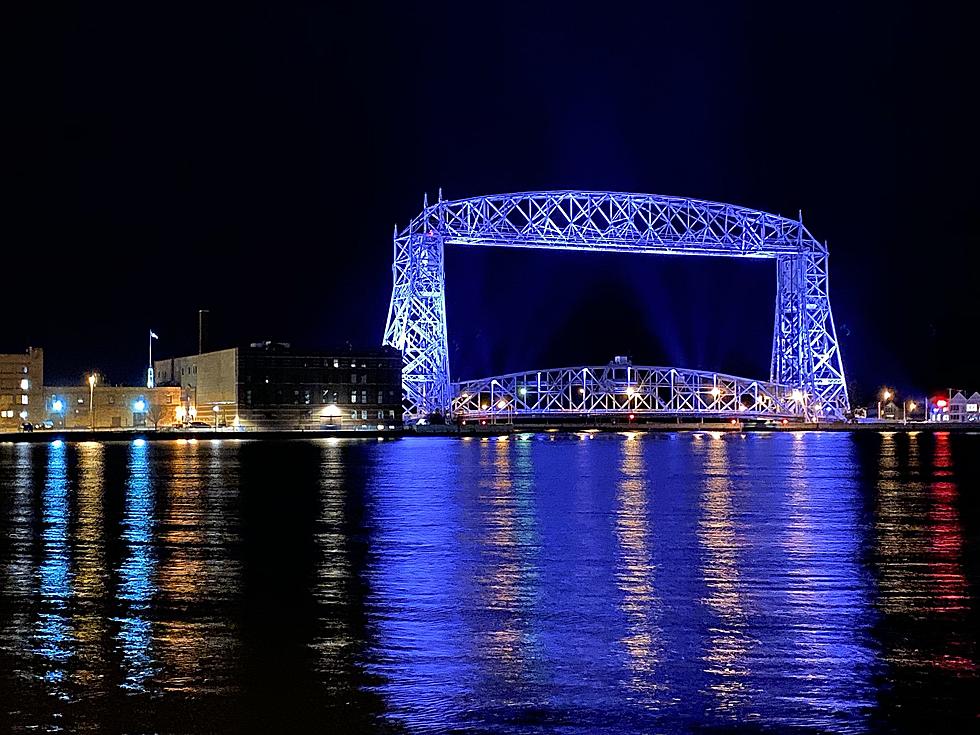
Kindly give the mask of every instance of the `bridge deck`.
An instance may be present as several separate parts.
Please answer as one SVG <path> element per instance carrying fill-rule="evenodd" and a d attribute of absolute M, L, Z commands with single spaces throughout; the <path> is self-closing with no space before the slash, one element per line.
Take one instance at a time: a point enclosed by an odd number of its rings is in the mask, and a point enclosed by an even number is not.
<path fill-rule="evenodd" d="M 585 416 L 698 416 L 718 418 L 741 417 L 780 418 L 810 418 L 814 412 L 807 404 L 807 396 L 795 387 L 714 372 L 667 367 L 634 365 L 627 362 L 613 362 L 606 365 L 569 367 L 516 373 L 454 383 L 452 393 L 452 414 L 458 418 Z"/>

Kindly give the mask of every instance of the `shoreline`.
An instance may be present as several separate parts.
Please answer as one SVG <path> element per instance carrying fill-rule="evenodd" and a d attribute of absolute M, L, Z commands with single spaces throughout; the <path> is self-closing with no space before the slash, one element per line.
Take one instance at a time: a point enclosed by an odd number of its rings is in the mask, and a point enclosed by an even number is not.
<path fill-rule="evenodd" d="M 941 432 L 980 433 L 980 423 L 911 423 L 907 424 L 871 423 L 864 424 L 820 423 L 760 426 L 713 422 L 701 424 L 652 423 L 615 425 L 573 424 L 507 424 L 411 428 L 374 431 L 312 430 L 219 431 L 209 430 L 184 431 L 124 430 L 39 430 L 32 432 L 0 432 L 0 443 L 45 443 L 59 440 L 71 442 L 144 440 L 148 441 L 211 440 L 259 441 L 334 438 L 357 439 L 387 439 L 409 437 L 454 437 L 493 436 L 534 433 L 580 434 L 585 433 L 694 433 L 698 432 L 747 433 L 821 432 L 884 433 L 937 433 Z"/>

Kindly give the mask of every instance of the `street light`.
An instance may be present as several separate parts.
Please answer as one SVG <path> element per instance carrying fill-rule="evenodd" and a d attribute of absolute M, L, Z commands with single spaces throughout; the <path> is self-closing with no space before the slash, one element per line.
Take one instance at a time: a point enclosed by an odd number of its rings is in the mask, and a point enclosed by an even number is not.
<path fill-rule="evenodd" d="M 908 401 L 903 404 L 903 423 L 907 423 L 907 411 L 915 411 L 918 405 L 913 401 Z"/>
<path fill-rule="evenodd" d="M 881 395 L 881 400 L 878 401 L 877 408 L 877 416 L 878 420 L 881 420 L 882 402 L 886 402 L 891 399 L 892 395 L 889 389 L 884 389 Z"/>
<path fill-rule="evenodd" d="M 95 431 L 95 420 L 94 397 L 94 390 L 97 380 L 97 376 L 93 373 L 88 376 L 88 381 L 90 388 L 90 426 L 91 430 Z"/>

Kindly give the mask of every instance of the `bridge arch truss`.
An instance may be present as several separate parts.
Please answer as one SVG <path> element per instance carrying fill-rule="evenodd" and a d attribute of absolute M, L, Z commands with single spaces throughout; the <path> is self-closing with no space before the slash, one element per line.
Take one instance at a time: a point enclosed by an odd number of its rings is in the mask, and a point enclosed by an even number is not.
<path fill-rule="evenodd" d="M 773 417 L 808 418 L 808 407 L 803 393 L 799 389 L 719 373 L 666 367 L 642 366 L 614 362 L 604 366 L 583 366 L 524 372 L 462 382 L 454 385 L 452 411 L 457 418 L 548 418 L 554 416 L 647 416 L 741 418 Z"/>
<path fill-rule="evenodd" d="M 776 260 L 776 302 L 769 384 L 804 395 L 813 418 L 841 419 L 849 412 L 844 371 L 829 298 L 827 249 L 799 221 L 737 206 L 688 198 L 614 192 L 550 191 L 495 195 L 426 204 L 408 226 L 394 233 L 393 288 L 383 342 L 403 351 L 403 385 L 406 401 L 406 420 L 413 421 L 433 411 L 451 412 L 459 406 L 450 375 L 446 321 L 445 246 L 463 245 L 629 253 L 761 258 Z"/>

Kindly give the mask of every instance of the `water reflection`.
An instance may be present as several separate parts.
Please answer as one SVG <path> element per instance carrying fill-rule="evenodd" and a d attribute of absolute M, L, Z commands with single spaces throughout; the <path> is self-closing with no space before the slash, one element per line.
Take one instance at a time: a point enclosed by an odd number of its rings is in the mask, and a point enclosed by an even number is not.
<path fill-rule="evenodd" d="M 647 503 L 651 493 L 647 484 L 648 472 L 645 465 L 643 445 L 638 441 L 628 440 L 621 443 L 620 478 L 617 489 L 615 527 L 619 550 L 619 562 L 616 576 L 619 587 L 623 594 L 621 608 L 626 618 L 626 629 L 621 641 L 627 654 L 628 687 L 640 697 L 640 701 L 649 705 L 657 701 L 656 692 L 664 688 L 656 670 L 661 660 L 663 643 L 659 620 L 663 606 L 656 589 L 656 569 L 653 561 L 649 536 L 650 510 Z"/>
<path fill-rule="evenodd" d="M 535 599 L 536 575 L 533 556 L 536 545 L 534 514 L 526 478 L 528 472 L 527 445 L 522 443 L 513 448 L 509 442 L 497 440 L 480 446 L 480 465 L 489 469 L 480 482 L 479 510 L 484 539 L 481 545 L 483 559 L 476 572 L 477 586 L 486 614 L 487 630 L 481 630 L 477 648 L 486 661 L 485 669 L 490 676 L 499 676 L 511 683 L 518 682 L 527 674 L 526 667 L 535 656 L 536 639 L 528 624 Z M 520 466 L 517 479 L 512 463 L 514 453 Z"/>
<path fill-rule="evenodd" d="M 0 731 L 42 729 L 101 732 L 254 731 L 662 732 L 739 729 L 818 732 L 909 731 L 923 717 L 959 732 L 976 723 L 975 503 L 977 438 L 942 434 L 688 434 L 658 435 L 525 435 L 518 439 L 285 442 L 126 442 L 0 445 Z"/>
<path fill-rule="evenodd" d="M 743 542 L 736 522 L 728 463 L 727 441 L 720 434 L 701 441 L 705 457 L 704 488 L 701 503 L 703 514 L 698 526 L 698 536 L 705 552 L 703 572 L 707 594 L 703 601 L 714 617 L 706 636 L 705 670 L 713 679 L 708 685 L 716 700 L 715 710 L 728 717 L 737 717 L 740 708 L 749 702 L 747 655 L 754 644 L 747 631 L 748 625 L 745 595 L 740 571 Z"/>
<path fill-rule="evenodd" d="M 82 682 L 102 692 L 106 684 L 105 677 L 106 662 L 104 652 L 105 637 L 108 633 L 105 603 L 108 596 L 105 527 L 106 523 L 104 490 L 105 458 L 105 445 L 94 442 L 87 442 L 73 447 L 77 469 L 77 477 L 75 497 L 76 521 L 73 544 L 76 569 L 74 625 L 78 644 L 78 659 L 75 675 Z"/>
<path fill-rule="evenodd" d="M 66 446 L 50 444 L 48 448 L 48 458 L 42 500 L 42 531 L 43 559 L 38 571 L 41 604 L 34 639 L 35 653 L 43 659 L 42 675 L 52 686 L 50 691 L 62 697 L 68 697 L 68 688 L 61 685 L 67 674 L 67 665 L 72 654 L 72 636 L 68 612 L 68 603 L 72 591 L 71 556 L 68 540 L 69 510 Z"/>
<path fill-rule="evenodd" d="M 121 536 L 126 545 L 126 557 L 119 571 L 120 583 L 117 598 L 123 602 L 123 614 L 119 621 L 120 628 L 118 633 L 123 659 L 124 679 L 122 687 L 141 691 L 156 669 L 151 651 L 152 623 L 149 615 L 156 590 L 157 547 L 154 542 L 154 498 L 151 472 L 148 460 L 149 449 L 147 443 L 134 441 L 130 444 L 126 488 L 125 513 L 122 523 Z"/>

